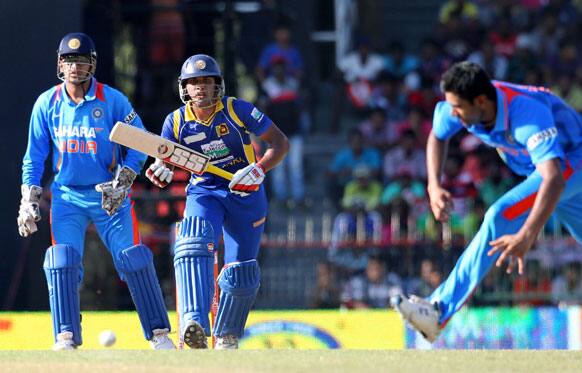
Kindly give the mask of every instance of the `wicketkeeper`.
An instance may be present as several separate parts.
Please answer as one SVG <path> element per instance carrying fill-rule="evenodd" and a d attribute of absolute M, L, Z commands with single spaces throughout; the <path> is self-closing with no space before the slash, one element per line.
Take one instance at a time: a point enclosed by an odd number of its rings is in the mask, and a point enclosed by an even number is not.
<path fill-rule="evenodd" d="M 62 39 L 58 48 L 57 75 L 63 82 L 40 95 L 33 108 L 30 123 L 28 147 L 23 161 L 22 196 L 18 219 L 19 235 L 26 237 L 37 231 L 37 223 L 42 219 L 39 208 L 42 192 L 41 181 L 47 156 L 51 150 L 54 179 L 51 189 L 52 201 L 50 217 L 52 245 L 46 251 L 44 267 L 48 285 L 55 343 L 53 350 L 71 350 L 82 344 L 79 296 L 78 288 L 83 276 L 82 262 L 85 232 L 89 223 L 93 223 L 112 256 L 118 273 L 128 286 L 137 309 L 145 337 L 155 349 L 175 349 L 174 343 L 167 337 L 170 327 L 162 294 L 154 267 L 151 251 L 141 243 L 137 221 L 128 193 L 137 174 L 142 169 L 146 156 L 132 150 L 124 149 L 108 140 L 110 128 L 119 120 L 143 129 L 142 121 L 122 93 L 94 79 L 97 57 L 93 40 L 83 33 L 70 33 Z"/>

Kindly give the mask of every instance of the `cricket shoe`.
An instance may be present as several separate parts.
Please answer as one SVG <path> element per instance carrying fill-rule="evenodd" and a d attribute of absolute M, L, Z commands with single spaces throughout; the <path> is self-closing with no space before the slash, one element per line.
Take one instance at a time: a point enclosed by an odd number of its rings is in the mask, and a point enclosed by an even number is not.
<path fill-rule="evenodd" d="M 155 329 L 151 332 L 153 332 L 153 336 L 150 342 L 152 349 L 157 350 L 169 350 L 176 349 L 176 347 L 172 341 L 168 336 L 169 329 L 165 328 L 163 329 Z"/>
<path fill-rule="evenodd" d="M 216 337 L 216 341 L 214 349 L 218 350 L 233 349 L 238 349 L 238 337 L 233 335 L 227 335 L 220 337 Z"/>
<path fill-rule="evenodd" d="M 75 350 L 77 347 L 73 339 L 73 333 L 68 331 L 64 332 L 62 332 L 57 335 L 57 340 L 53 346 L 52 349 L 54 351 L 71 350 Z"/>
<path fill-rule="evenodd" d="M 396 295 L 390 299 L 392 306 L 399 312 L 401 316 L 406 322 L 423 335 L 426 340 L 430 342 L 434 342 L 441 332 L 438 322 L 439 322 L 440 314 L 437 303 L 431 303 L 424 299 L 413 295 L 409 299 L 402 295 Z"/>
<path fill-rule="evenodd" d="M 186 345 L 193 349 L 208 349 L 207 338 L 205 332 L 203 328 L 197 321 L 193 320 L 187 320 L 182 334 L 182 339 Z"/>

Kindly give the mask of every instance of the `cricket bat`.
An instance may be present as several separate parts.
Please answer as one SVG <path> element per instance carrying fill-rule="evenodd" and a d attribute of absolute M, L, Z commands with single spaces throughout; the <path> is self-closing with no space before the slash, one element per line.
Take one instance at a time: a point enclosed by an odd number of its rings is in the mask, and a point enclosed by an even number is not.
<path fill-rule="evenodd" d="M 169 140 L 140 128 L 121 122 L 117 122 L 111 131 L 109 138 L 111 141 L 151 156 L 162 160 L 167 163 L 198 175 L 203 174 L 207 172 L 224 178 L 228 180 L 232 180 L 233 174 L 218 167 L 210 163 L 210 158 L 204 154 L 197 152 L 185 146 Z"/>

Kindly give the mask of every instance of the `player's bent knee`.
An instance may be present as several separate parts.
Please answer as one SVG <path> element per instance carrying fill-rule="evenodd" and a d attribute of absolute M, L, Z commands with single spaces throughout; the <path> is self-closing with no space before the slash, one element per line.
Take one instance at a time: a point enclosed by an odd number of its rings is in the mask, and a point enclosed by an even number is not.
<path fill-rule="evenodd" d="M 81 257 L 72 246 L 62 244 L 58 244 L 48 248 L 46 252 L 43 267 L 46 277 L 49 290 L 49 300 L 51 311 L 55 341 L 58 334 L 66 331 L 73 333 L 73 339 L 76 345 L 81 345 L 82 341 L 80 319 L 80 310 L 78 286 L 81 278 Z"/>
<path fill-rule="evenodd" d="M 214 232 L 210 222 L 202 217 L 186 217 L 178 226 L 174 250 L 174 262 L 179 310 L 180 323 L 184 326 L 186 320 L 196 320 L 204 329 L 207 335 L 210 335 L 210 326 L 208 315 L 214 290 L 213 275 L 214 241 Z"/>
<path fill-rule="evenodd" d="M 153 255 L 148 247 L 144 245 L 135 245 L 120 252 L 116 261 L 122 278 L 126 281 L 137 310 L 145 337 L 149 340 L 153 337 L 153 329 L 170 329 L 170 325 L 162 293 L 153 263 Z"/>
<path fill-rule="evenodd" d="M 243 334 L 246 321 L 260 285 L 260 271 L 256 259 L 243 262 L 230 264 L 224 268 L 219 277 L 219 284 L 222 291 L 215 327 L 214 335 L 219 336 L 234 335 L 240 338 Z"/>

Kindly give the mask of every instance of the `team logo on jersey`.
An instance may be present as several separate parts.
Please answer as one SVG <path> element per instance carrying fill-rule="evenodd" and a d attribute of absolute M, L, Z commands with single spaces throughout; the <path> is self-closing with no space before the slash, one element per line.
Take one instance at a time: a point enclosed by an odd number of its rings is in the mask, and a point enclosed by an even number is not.
<path fill-rule="evenodd" d="M 207 244 L 207 248 L 208 252 L 213 253 L 214 251 L 214 245 L 212 242 Z"/>
<path fill-rule="evenodd" d="M 221 140 L 216 140 L 209 143 L 201 145 L 201 149 L 204 154 L 208 156 L 212 159 L 217 159 L 226 157 L 231 153 L 225 143 Z"/>
<path fill-rule="evenodd" d="M 201 70 L 205 69 L 206 65 L 206 62 L 203 60 L 197 60 L 196 62 L 195 60 L 195 64 L 198 69 Z"/>
<path fill-rule="evenodd" d="M 255 120 L 260 121 L 263 117 L 265 115 L 256 108 L 253 108 L 251 115 Z"/>
<path fill-rule="evenodd" d="M 72 49 L 77 49 L 79 48 L 81 44 L 79 39 L 75 38 L 71 38 L 68 43 L 68 47 Z"/>
<path fill-rule="evenodd" d="M 94 119 L 100 119 L 103 115 L 103 110 L 101 108 L 97 107 L 92 110 L 92 115 Z"/>
<path fill-rule="evenodd" d="M 192 143 L 201 141 L 205 139 L 207 137 L 205 133 L 201 132 L 202 133 L 197 133 L 183 138 L 184 142 L 188 145 Z"/>
<path fill-rule="evenodd" d="M 229 130 L 227 125 L 224 123 L 220 123 L 222 124 L 217 125 L 216 130 L 218 136 L 221 137 L 229 134 Z"/>

